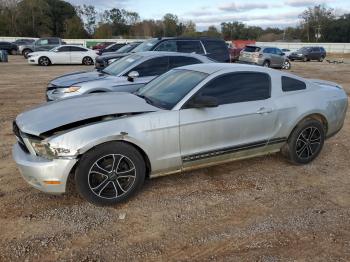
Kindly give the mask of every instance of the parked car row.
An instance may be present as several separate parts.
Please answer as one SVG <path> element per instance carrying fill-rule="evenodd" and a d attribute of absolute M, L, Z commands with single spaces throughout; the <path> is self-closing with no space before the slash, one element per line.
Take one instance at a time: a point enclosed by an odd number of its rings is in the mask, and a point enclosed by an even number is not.
<path fill-rule="evenodd" d="M 34 187 L 47 193 L 65 193 L 68 179 L 75 181 L 75 187 L 83 198 L 96 205 L 112 205 L 128 199 L 140 189 L 145 179 L 281 151 L 288 160 L 296 164 L 307 164 L 314 160 L 321 152 L 325 139 L 337 133 L 343 126 L 348 103 L 347 95 L 340 85 L 331 82 L 305 79 L 292 74 L 260 66 L 216 62 L 212 58 L 216 49 L 210 49 L 210 44 L 220 46 L 217 42 L 208 43 L 207 39 L 198 41 L 202 49 L 202 54 L 190 52 L 173 52 L 180 49 L 166 51 L 166 46 L 195 45 L 196 41 L 174 39 L 168 40 L 152 39 L 137 46 L 138 52 L 128 53 L 99 71 L 69 73 L 54 79 L 47 86 L 47 98 L 49 102 L 18 115 L 13 124 L 13 130 L 18 142 L 13 146 L 13 156 L 25 180 Z M 269 59 L 269 66 L 280 67 L 284 56 L 270 47 L 249 46 L 243 59 L 260 64 Z M 73 45 L 63 45 L 49 52 L 49 56 L 44 52 L 38 55 L 30 54 L 28 58 L 39 62 L 43 53 L 55 64 L 64 46 L 72 52 Z M 165 46 L 156 51 L 146 51 L 154 46 Z M 97 53 L 86 48 L 82 53 Z M 83 54 L 76 61 L 82 60 Z M 222 50 L 218 48 L 219 55 Z"/>

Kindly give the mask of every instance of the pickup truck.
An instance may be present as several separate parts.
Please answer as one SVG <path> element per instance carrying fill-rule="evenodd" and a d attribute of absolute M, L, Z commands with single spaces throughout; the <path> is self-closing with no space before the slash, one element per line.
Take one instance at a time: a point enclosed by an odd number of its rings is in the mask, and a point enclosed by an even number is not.
<path fill-rule="evenodd" d="M 26 59 L 28 58 L 28 54 L 32 52 L 42 51 L 46 51 L 50 50 L 55 47 L 58 46 L 65 44 L 65 42 L 63 42 L 61 38 L 55 37 L 44 37 L 46 38 L 41 38 L 35 41 L 34 43 L 25 45 L 20 45 L 19 48 L 19 53 L 23 55 Z"/>

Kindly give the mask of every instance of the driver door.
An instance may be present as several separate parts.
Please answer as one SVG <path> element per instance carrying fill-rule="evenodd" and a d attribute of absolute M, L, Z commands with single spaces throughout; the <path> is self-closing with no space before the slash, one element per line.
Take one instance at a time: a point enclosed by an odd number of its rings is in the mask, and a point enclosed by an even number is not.
<path fill-rule="evenodd" d="M 204 166 L 210 163 L 224 161 L 230 158 L 256 154 L 257 150 L 263 150 L 272 136 L 274 129 L 274 124 L 276 119 L 276 115 L 270 93 L 271 81 L 268 74 L 255 72 L 236 72 L 219 76 L 211 81 L 199 90 L 192 99 L 194 99 L 198 96 L 208 96 L 216 98 L 218 102 L 218 107 L 192 108 L 188 108 L 186 104 L 180 111 L 180 144 L 183 167 L 185 169 L 195 166 Z"/>
<path fill-rule="evenodd" d="M 54 56 L 54 60 L 53 62 L 57 64 L 69 64 L 71 62 L 70 51 L 70 46 L 62 46 L 57 49 L 58 50 L 54 53 L 53 58 Z"/>

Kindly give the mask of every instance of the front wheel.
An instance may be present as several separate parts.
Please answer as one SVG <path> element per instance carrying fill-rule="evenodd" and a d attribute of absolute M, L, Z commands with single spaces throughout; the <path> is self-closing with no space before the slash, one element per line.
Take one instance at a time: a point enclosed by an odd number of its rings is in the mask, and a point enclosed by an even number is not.
<path fill-rule="evenodd" d="M 10 51 L 11 55 L 16 55 L 17 54 L 17 50 L 13 49 Z"/>
<path fill-rule="evenodd" d="M 101 145 L 89 151 L 82 156 L 76 171 L 75 180 L 77 190 L 83 198 L 92 203 L 98 205 L 112 205 L 129 199 L 142 185 L 144 181 L 146 173 L 146 168 L 144 160 L 142 156 L 138 150 L 129 144 L 122 142 L 109 142 Z"/>
<path fill-rule="evenodd" d="M 307 119 L 300 123 L 294 130 L 290 136 L 286 145 L 282 150 L 282 152 L 287 159 L 296 164 L 306 164 L 314 160 L 319 154 L 324 144 L 325 135 L 325 131 L 323 125 L 319 121 L 312 119 Z"/>
<path fill-rule="evenodd" d="M 39 65 L 44 66 L 49 66 L 51 63 L 50 59 L 48 57 L 42 56 L 44 57 L 40 57 L 38 61 Z"/>
<path fill-rule="evenodd" d="M 318 61 L 321 62 L 325 61 L 324 60 L 324 57 L 322 56 L 321 56 Z"/>
<path fill-rule="evenodd" d="M 27 59 L 29 54 L 32 52 L 30 49 L 25 49 L 22 53 L 25 59 Z"/>
<path fill-rule="evenodd" d="M 84 57 L 82 61 L 83 64 L 86 65 L 93 65 L 94 63 L 93 59 L 90 57 Z"/>

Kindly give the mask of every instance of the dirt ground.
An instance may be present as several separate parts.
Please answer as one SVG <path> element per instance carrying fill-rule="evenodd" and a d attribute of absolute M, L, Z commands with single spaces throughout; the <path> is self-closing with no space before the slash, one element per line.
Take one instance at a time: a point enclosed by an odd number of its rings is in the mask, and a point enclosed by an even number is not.
<path fill-rule="evenodd" d="M 45 85 L 52 78 L 67 72 L 89 69 L 82 66 L 51 66 L 46 68 L 30 65 L 20 56 L 9 56 L 10 62 L 0 66 L 0 261 L 191 261 L 350 261 L 350 111 L 341 132 L 327 141 L 321 154 L 313 163 L 303 166 L 295 166 L 288 163 L 278 154 L 241 161 L 182 174 L 169 176 L 147 181 L 142 191 L 128 202 L 114 207 L 102 208 L 90 205 L 75 194 L 55 196 L 42 193 L 29 186 L 21 177 L 11 156 L 11 148 L 15 140 L 11 127 L 13 119 L 21 112 L 45 101 Z M 340 83 L 350 95 L 350 64 L 331 65 L 325 62 L 293 62 L 292 72 L 310 78 L 319 78 Z"/>

